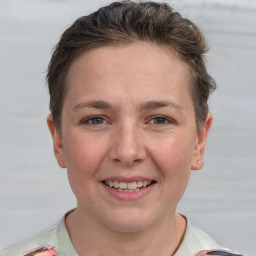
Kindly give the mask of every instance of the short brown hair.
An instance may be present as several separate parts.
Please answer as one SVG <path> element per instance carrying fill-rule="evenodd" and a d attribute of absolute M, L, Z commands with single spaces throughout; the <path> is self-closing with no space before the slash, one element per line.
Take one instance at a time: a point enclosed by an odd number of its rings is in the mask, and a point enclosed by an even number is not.
<path fill-rule="evenodd" d="M 191 93 L 194 104 L 195 114 L 197 127 L 199 130 L 201 125 L 205 122 L 208 111 L 208 100 L 210 92 L 216 88 L 215 80 L 208 73 L 205 65 L 204 58 L 207 48 L 204 37 L 198 27 L 188 19 L 182 17 L 179 13 L 175 11 L 166 3 L 146 2 L 137 2 L 127 1 L 114 2 L 87 16 L 80 17 L 64 32 L 54 50 L 48 69 L 47 79 L 50 96 L 50 110 L 53 116 L 53 120 L 57 129 L 61 128 L 61 115 L 64 99 L 67 92 L 67 75 L 70 67 L 75 58 L 81 53 L 94 48 L 109 45 L 119 45 L 133 43 L 137 41 L 146 41 L 169 47 L 178 53 L 179 57 L 191 66 Z"/>

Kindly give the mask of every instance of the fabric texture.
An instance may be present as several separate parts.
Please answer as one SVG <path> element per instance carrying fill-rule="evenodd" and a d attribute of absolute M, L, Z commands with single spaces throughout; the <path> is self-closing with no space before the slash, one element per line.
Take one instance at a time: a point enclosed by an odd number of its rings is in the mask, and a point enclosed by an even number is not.
<path fill-rule="evenodd" d="M 59 224 L 54 225 L 40 234 L 34 238 L 26 242 L 13 245 L 1 251 L 0 252 L 0 256 L 25 256 L 26 254 L 42 256 L 47 255 L 55 255 L 53 254 L 40 254 L 42 253 L 28 254 L 43 246 L 47 245 L 54 249 L 58 256 L 79 256 L 74 247 L 70 239 L 65 223 L 65 215 L 62 219 Z M 187 226 L 185 234 L 183 240 L 180 245 L 174 256 L 182 256 L 211 255 L 233 255 L 228 253 L 232 253 L 232 251 L 228 249 L 221 246 L 216 242 L 208 235 L 197 227 L 191 225 L 190 221 L 187 218 Z M 227 254 L 210 254 L 210 250 L 221 251 Z"/>
<path fill-rule="evenodd" d="M 42 256 L 58 256 L 58 253 L 54 250 L 52 245 L 43 245 L 39 247 L 38 247 L 24 253 L 20 254 L 13 255 L 16 256 L 35 256 L 33 255 Z"/>

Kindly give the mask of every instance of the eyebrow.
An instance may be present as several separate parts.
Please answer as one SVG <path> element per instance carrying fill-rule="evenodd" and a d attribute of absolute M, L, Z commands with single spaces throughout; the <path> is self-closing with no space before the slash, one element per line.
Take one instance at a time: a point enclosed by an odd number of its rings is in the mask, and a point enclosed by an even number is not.
<path fill-rule="evenodd" d="M 78 104 L 73 108 L 74 111 L 85 108 L 89 108 L 104 109 L 108 109 L 112 108 L 112 105 L 110 103 L 100 100 L 98 101 L 85 101 Z"/>
<path fill-rule="evenodd" d="M 184 108 L 180 105 L 172 101 L 156 101 L 152 100 L 154 101 L 148 101 L 144 103 L 141 106 L 140 104 L 140 109 L 143 110 L 148 110 L 160 108 L 166 107 L 170 107 L 180 110 L 184 110 Z"/>
<path fill-rule="evenodd" d="M 164 101 L 152 100 L 144 103 L 139 106 L 139 110 L 141 111 L 146 110 L 150 110 L 159 108 L 168 107 L 174 108 L 178 110 L 184 110 L 184 108 L 180 105 L 172 101 Z M 73 111 L 76 111 L 80 109 L 86 108 L 105 109 L 114 109 L 117 107 L 114 107 L 109 103 L 105 101 L 101 100 L 97 100 L 99 101 L 85 101 L 78 104 L 73 108 Z"/>

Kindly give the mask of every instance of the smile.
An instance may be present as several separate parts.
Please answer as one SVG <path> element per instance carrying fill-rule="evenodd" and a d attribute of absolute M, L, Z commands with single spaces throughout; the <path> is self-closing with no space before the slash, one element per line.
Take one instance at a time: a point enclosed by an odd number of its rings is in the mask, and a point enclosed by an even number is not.
<path fill-rule="evenodd" d="M 111 188 L 113 188 L 119 191 L 124 192 L 136 192 L 148 187 L 157 182 L 153 181 L 155 180 L 151 180 L 149 181 L 136 181 L 129 182 L 117 181 L 102 181 L 104 182 L 102 183 Z"/>

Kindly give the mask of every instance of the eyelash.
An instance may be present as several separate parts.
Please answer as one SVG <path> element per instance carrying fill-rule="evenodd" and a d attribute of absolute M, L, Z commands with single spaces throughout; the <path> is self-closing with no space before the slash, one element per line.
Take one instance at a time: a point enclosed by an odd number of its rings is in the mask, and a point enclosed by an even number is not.
<path fill-rule="evenodd" d="M 167 118 L 163 116 L 155 116 L 151 118 L 148 123 L 150 123 L 157 126 L 161 126 L 166 125 L 173 123 L 173 121 L 168 118 Z M 94 116 L 92 117 L 88 118 L 82 122 L 84 123 L 82 124 L 96 125 L 94 126 L 103 125 L 107 122 L 105 118 L 100 116 Z M 160 121 L 160 124 L 154 123 L 156 120 Z M 101 122 L 99 123 L 97 123 L 100 119 Z M 161 123 L 161 121 L 164 121 L 164 123 Z M 97 122 L 95 123 L 93 123 L 95 121 Z M 152 121 L 154 122 L 152 123 L 150 122 Z"/>
<path fill-rule="evenodd" d="M 173 121 L 168 118 L 167 118 L 163 116 L 153 116 L 155 117 L 151 118 L 149 122 L 153 121 L 158 119 L 159 121 L 159 119 L 165 122 L 163 123 L 158 124 L 152 123 L 155 125 L 162 125 L 160 126 L 165 125 L 167 125 L 173 123 Z"/>
<path fill-rule="evenodd" d="M 91 125 L 103 125 L 106 121 L 103 117 L 99 116 L 94 116 L 92 117 L 91 117 L 83 121 L 83 123 Z M 100 119 L 104 122 L 102 123 L 93 123 L 93 120 L 98 120 L 96 119 Z"/>

